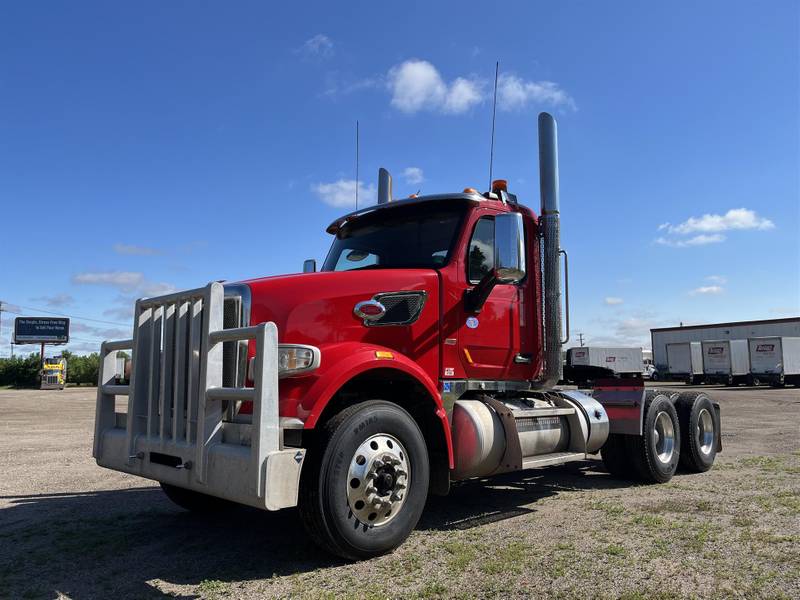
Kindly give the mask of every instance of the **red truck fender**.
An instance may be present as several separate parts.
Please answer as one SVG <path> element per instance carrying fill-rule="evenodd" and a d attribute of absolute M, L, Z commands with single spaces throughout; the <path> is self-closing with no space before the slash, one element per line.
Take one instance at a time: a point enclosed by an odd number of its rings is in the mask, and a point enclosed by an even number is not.
<path fill-rule="evenodd" d="M 425 389 L 433 401 L 432 408 L 441 425 L 447 450 L 449 468 L 454 468 L 452 440 L 449 422 L 440 394 L 435 383 L 417 363 L 397 351 L 380 345 L 347 342 L 321 347 L 322 361 L 318 378 L 308 391 L 302 405 L 298 407 L 298 413 L 308 411 L 304 423 L 304 429 L 314 428 L 325 408 L 338 391 L 355 378 L 372 370 L 391 370 L 399 372 L 413 379 Z"/>

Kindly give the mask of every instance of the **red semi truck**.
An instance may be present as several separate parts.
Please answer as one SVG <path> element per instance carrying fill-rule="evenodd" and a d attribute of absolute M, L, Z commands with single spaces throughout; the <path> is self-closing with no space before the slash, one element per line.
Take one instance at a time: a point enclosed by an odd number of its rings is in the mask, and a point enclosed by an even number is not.
<path fill-rule="evenodd" d="M 224 510 L 227 500 L 272 511 L 297 505 L 310 536 L 327 550 L 353 560 L 388 552 L 406 539 L 419 519 L 429 493 L 445 495 L 453 481 L 582 460 L 599 453 L 611 475 L 653 482 L 668 482 L 680 463 L 693 471 L 709 470 L 720 447 L 720 409 L 703 393 L 666 394 L 618 381 L 586 393 L 556 387 L 561 376 L 562 318 L 561 250 L 555 119 L 543 112 L 539 118 L 541 210 L 538 214 L 519 203 L 500 180 L 484 195 L 470 188 L 458 193 L 393 200 L 389 174 L 381 169 L 378 204 L 341 217 L 327 228 L 334 242 L 320 271 L 308 260 L 303 273 L 231 283 L 214 282 L 202 288 L 137 301 L 133 339 L 103 343 L 93 453 L 98 465 L 156 480 L 173 501 L 190 510 Z M 115 384 L 115 356 L 121 350 L 132 351 L 130 385 Z M 127 395 L 127 412 L 115 413 L 115 396 Z"/>

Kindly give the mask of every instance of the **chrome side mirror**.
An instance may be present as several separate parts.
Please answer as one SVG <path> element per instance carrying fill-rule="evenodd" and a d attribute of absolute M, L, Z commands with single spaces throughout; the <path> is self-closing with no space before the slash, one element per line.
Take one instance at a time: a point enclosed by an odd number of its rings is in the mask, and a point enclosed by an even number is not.
<path fill-rule="evenodd" d="M 505 284 L 516 284 L 524 278 L 526 273 L 524 225 L 522 214 L 515 212 L 498 214 L 495 218 L 495 238 L 494 243 L 495 273 L 498 283 Z"/>
<path fill-rule="evenodd" d="M 474 288 L 466 290 L 464 298 L 466 311 L 470 312 L 479 313 L 495 286 L 499 284 L 515 284 L 520 282 L 526 275 L 524 224 L 521 213 L 504 213 L 495 216 L 494 257 L 495 259 L 494 268 L 489 271 Z"/>
<path fill-rule="evenodd" d="M 316 259 L 306 259 L 303 264 L 303 273 L 311 273 L 316 272 Z"/>

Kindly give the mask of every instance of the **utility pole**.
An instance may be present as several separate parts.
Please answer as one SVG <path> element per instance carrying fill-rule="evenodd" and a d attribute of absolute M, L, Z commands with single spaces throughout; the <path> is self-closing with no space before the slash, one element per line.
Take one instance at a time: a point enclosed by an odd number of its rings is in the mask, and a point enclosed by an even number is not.
<path fill-rule="evenodd" d="M 584 337 L 583 333 L 578 333 L 580 347 L 583 347 L 584 345 Z"/>

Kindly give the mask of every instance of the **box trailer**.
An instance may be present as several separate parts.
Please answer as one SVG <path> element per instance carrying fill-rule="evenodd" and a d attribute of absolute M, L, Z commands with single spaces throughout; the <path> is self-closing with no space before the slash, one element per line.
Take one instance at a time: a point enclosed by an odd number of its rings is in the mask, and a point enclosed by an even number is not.
<path fill-rule="evenodd" d="M 700 342 L 681 342 L 675 343 L 667 344 L 666 348 L 667 360 L 667 377 L 674 380 L 685 380 L 687 384 L 699 384 L 703 379 L 703 354 Z"/>
<path fill-rule="evenodd" d="M 704 380 L 708 383 L 722 383 L 728 385 L 733 385 L 747 382 L 750 373 L 748 340 L 720 340 L 718 341 L 702 341 L 702 352 Z"/>
<path fill-rule="evenodd" d="M 788 383 L 800 386 L 800 337 L 773 336 L 775 337 L 758 337 L 749 339 L 750 383 L 757 386 L 762 382 L 768 382 L 774 386 L 780 386 Z"/>
<path fill-rule="evenodd" d="M 620 347 L 578 347 L 569 349 L 567 355 L 567 364 L 576 383 L 582 383 L 600 376 L 601 372 L 613 376 L 642 378 L 644 366 L 642 348 Z"/>

